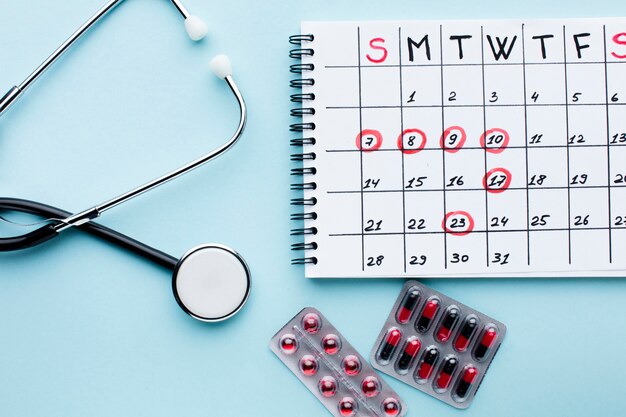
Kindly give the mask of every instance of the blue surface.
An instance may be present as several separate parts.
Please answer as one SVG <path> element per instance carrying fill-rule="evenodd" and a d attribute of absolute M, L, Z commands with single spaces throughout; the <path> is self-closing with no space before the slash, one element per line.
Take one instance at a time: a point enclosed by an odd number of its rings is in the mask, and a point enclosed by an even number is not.
<path fill-rule="evenodd" d="M 412 0 L 385 2 L 371 0 L 296 2 L 230 0 L 226 2 L 187 0 L 187 7 L 210 22 L 212 37 L 199 45 L 188 41 L 176 14 L 166 1 L 135 0 L 126 2 L 46 75 L 0 122 L 0 195 L 32 198 L 74 211 L 83 209 L 154 177 L 217 145 L 234 130 L 237 107 L 225 86 L 206 69 L 210 56 L 224 51 L 232 57 L 236 76 L 250 106 L 250 122 L 242 142 L 228 155 L 188 176 L 107 213 L 101 222 L 177 256 L 199 243 L 214 242 L 230 245 L 246 257 L 254 277 L 250 303 L 233 319 L 215 326 L 198 323 L 181 313 L 172 296 L 168 272 L 74 230 L 49 245 L 26 252 L 0 255 L 0 416 L 260 416 L 329 415 L 267 348 L 268 339 L 303 306 L 317 306 L 366 357 L 402 284 L 399 280 L 305 281 L 302 269 L 289 266 L 289 140 L 288 35 L 299 31 L 299 20 L 349 20 L 383 18 L 468 18 L 604 16 L 626 14 L 622 0 L 429 2 Z M 626 342 L 626 280 L 428 280 L 426 284 L 508 324 L 508 334 L 470 410 L 458 411 L 392 379 L 385 378 L 409 404 L 409 416 L 554 416 L 621 415 L 625 406 L 623 348 Z M 8 87 L 20 81 L 91 13 L 101 6 L 102 0 L 27 1 L 0 2 L 0 85 Z M 3 236 L 17 229 L 0 225 Z"/>

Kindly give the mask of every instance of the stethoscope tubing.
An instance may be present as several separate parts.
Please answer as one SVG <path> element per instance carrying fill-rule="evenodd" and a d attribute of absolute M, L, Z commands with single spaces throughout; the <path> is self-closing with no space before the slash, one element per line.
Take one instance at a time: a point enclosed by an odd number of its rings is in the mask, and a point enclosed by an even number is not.
<path fill-rule="evenodd" d="M 154 263 L 173 271 L 179 262 L 177 258 L 112 229 L 95 222 L 89 222 L 75 227 L 84 232 L 113 244 L 119 247 L 130 251 Z M 0 211 L 16 211 L 31 214 L 50 219 L 65 218 L 73 214 L 62 209 L 30 200 L 0 197 Z M 20 250 L 38 245 L 59 235 L 59 232 L 54 229 L 55 223 L 51 223 L 30 233 L 14 237 L 0 238 L 0 252 Z"/>

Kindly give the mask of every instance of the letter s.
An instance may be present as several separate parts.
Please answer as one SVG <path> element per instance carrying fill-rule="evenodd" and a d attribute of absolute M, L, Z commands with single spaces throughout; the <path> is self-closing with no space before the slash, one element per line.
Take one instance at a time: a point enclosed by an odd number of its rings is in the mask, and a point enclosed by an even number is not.
<path fill-rule="evenodd" d="M 388 56 L 388 52 L 386 48 L 379 44 L 384 44 L 385 40 L 382 38 L 375 38 L 370 40 L 369 44 L 372 49 L 378 50 L 382 51 L 382 57 L 378 58 L 375 58 L 367 54 L 366 57 L 370 62 L 378 64 L 384 62 Z"/>
<path fill-rule="evenodd" d="M 612 39 L 615 44 L 626 46 L 626 33 L 619 33 L 615 35 L 614 35 Z M 617 52 L 611 52 L 611 53 L 615 58 L 622 59 L 626 59 L 626 54 L 621 55 L 616 53 Z"/>

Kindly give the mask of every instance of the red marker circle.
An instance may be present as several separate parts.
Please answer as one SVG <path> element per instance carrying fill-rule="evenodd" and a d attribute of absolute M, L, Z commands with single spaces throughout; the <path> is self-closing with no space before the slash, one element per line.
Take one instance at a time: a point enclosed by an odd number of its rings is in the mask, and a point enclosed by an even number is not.
<path fill-rule="evenodd" d="M 502 153 L 507 147 L 509 143 L 510 139 L 509 133 L 505 130 L 500 128 L 493 128 L 486 131 L 481 135 L 480 140 L 480 146 L 488 152 L 496 154 Z"/>
<path fill-rule="evenodd" d="M 377 150 L 382 146 L 383 139 L 382 135 L 379 131 L 371 129 L 365 129 L 358 134 L 356 138 L 356 145 L 358 149 L 364 152 L 369 152 Z M 368 141 L 367 142 L 364 147 L 364 141 Z"/>
<path fill-rule="evenodd" d="M 445 129 L 440 139 L 440 147 L 445 151 L 451 153 L 455 153 L 459 151 L 464 145 L 467 139 L 467 135 L 464 129 L 460 126 L 451 126 Z M 453 135 L 457 135 L 454 143 L 451 147 L 447 143 L 448 139 Z"/>
<path fill-rule="evenodd" d="M 509 187 L 511 183 L 512 179 L 512 175 L 510 171 L 502 167 L 498 167 L 491 170 L 487 172 L 483 178 L 483 186 L 487 192 L 493 193 L 497 194 L 506 191 Z M 494 176 L 494 174 L 505 177 L 500 186 L 492 187 L 486 183 Z"/>
<path fill-rule="evenodd" d="M 475 223 L 473 217 L 466 211 L 453 211 L 447 213 L 442 223 L 442 229 L 446 232 L 458 236 L 464 236 L 472 232 L 474 228 Z M 453 217 L 459 215 L 460 219 L 453 223 L 457 225 L 465 224 L 465 228 L 462 230 L 453 230 L 453 228 L 458 228 L 453 225 L 449 228 L 448 225 L 448 220 L 451 220 L 451 224 L 454 220 Z"/>
<path fill-rule="evenodd" d="M 413 128 L 414 129 L 405 129 L 399 136 L 397 140 L 397 146 L 403 153 L 408 154 L 415 154 L 423 150 L 426 144 L 427 140 L 426 134 L 422 130 Z M 406 142 L 407 142 L 405 147 L 405 137 L 407 138 Z M 409 145 L 412 140 L 413 145 Z M 419 144 L 414 142 L 419 141 Z"/>

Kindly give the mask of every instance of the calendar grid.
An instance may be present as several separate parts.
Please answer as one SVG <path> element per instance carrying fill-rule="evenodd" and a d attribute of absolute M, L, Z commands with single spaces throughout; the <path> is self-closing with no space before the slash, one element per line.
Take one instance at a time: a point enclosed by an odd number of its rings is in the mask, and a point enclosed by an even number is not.
<path fill-rule="evenodd" d="M 319 165 L 336 164 L 336 174 L 323 172 L 324 185 L 317 190 L 338 206 L 332 217 L 338 226 L 323 230 L 323 236 L 339 237 L 321 251 L 335 252 L 352 241 L 351 266 L 367 275 L 376 276 L 378 271 L 395 275 L 424 273 L 428 276 L 436 267 L 441 271 L 505 271 L 541 267 L 570 269 L 594 259 L 616 266 L 626 228 L 620 212 L 626 188 L 622 173 L 622 152 L 626 150 L 622 106 L 626 106 L 622 76 L 624 67 L 611 64 L 626 63 L 621 39 L 612 35 L 613 26 L 601 24 L 588 31 L 556 23 L 549 33 L 526 24 L 493 28 L 479 23 L 467 31 L 467 41 L 448 43 L 448 36 L 457 32 L 438 22 L 423 33 L 394 23 L 383 28 L 355 23 L 349 37 L 352 54 L 319 55 L 320 83 L 336 83 L 337 96 L 320 97 L 318 114 L 338 123 L 322 130 L 338 140 L 320 141 Z M 357 206 L 360 199 L 360 229 Z M 354 236 L 344 242 L 341 236 Z"/>
<path fill-rule="evenodd" d="M 480 31 L 481 35 L 481 70 L 482 92 L 482 102 L 483 124 L 483 132 L 487 132 L 487 121 L 486 98 L 485 74 L 484 41 L 484 27 L 481 25 Z M 486 186 L 484 191 L 485 207 L 485 222 L 486 266 L 490 267 L 490 253 L 489 230 L 489 193 Z M 488 159 L 486 145 L 483 151 L 484 167 L 484 173 L 486 179 L 488 170 Z"/>
<path fill-rule="evenodd" d="M 404 102 L 403 95 L 402 60 L 402 30 L 400 26 L 398 29 L 398 38 L 399 64 L 400 104 L 400 134 L 402 137 L 404 130 L 404 115 L 403 106 Z M 403 186 L 402 195 L 402 205 L 403 227 L 403 269 L 406 273 L 407 252 L 406 235 L 406 200 Z M 405 184 L 405 153 L 401 151 L 402 184 Z"/>
<path fill-rule="evenodd" d="M 359 107 L 359 131 L 363 131 L 362 97 L 362 84 L 361 61 L 361 42 L 360 27 L 357 27 L 357 51 L 358 73 L 358 85 Z M 361 150 L 360 155 L 360 175 L 361 193 L 360 198 L 361 208 L 361 231 L 363 231 L 364 223 L 364 196 L 363 183 L 364 179 L 363 166 L 363 153 Z M 365 238 L 362 233 L 361 240 L 361 249 L 362 271 L 365 271 Z"/>
<path fill-rule="evenodd" d="M 568 211 L 567 209 L 568 217 L 568 261 L 570 265 L 572 260 L 571 247 L 571 193 L 570 180 L 571 176 L 570 167 L 571 162 L 570 157 L 570 149 L 569 136 L 570 138 L 569 101 L 568 76 L 567 66 L 568 68 L 567 57 L 566 32 L 565 24 L 562 28 L 563 32 L 564 62 L 563 68 L 564 70 L 565 96 L 565 105 L 566 145 L 567 165 L 566 163 L 567 173 L 567 181 Z"/>
<path fill-rule="evenodd" d="M 525 25 L 521 24 L 522 42 L 522 60 L 523 64 L 522 69 L 524 103 L 524 136 L 525 142 L 524 146 L 525 156 L 525 184 L 529 184 L 529 163 L 528 140 L 528 118 L 527 95 L 526 63 L 525 38 Z M 527 265 L 531 266 L 530 235 L 530 220 L 531 216 L 530 211 L 530 192 L 528 186 L 525 187 L 526 205 L 526 233 Z"/>
<path fill-rule="evenodd" d="M 445 95 L 444 88 L 444 76 L 443 53 L 443 25 L 439 25 L 440 56 L 441 94 L 441 131 L 445 132 L 445 118 L 444 95 Z M 442 175 L 443 186 L 442 190 L 443 196 L 443 217 L 445 218 L 447 211 L 446 188 L 446 153 L 442 146 L 441 148 L 442 158 L 442 165 L 443 177 Z M 447 233 L 443 233 L 444 245 L 444 269 L 448 269 L 448 250 Z"/>
<path fill-rule="evenodd" d="M 610 130 L 609 99 L 608 73 L 607 56 L 606 27 L 607 25 L 603 25 L 604 60 L 604 79 L 605 83 L 606 117 L 607 139 L 607 172 L 608 180 L 607 184 L 608 198 L 609 233 L 609 263 L 613 263 L 613 244 L 612 239 L 613 235 L 612 222 L 611 186 L 611 146 L 610 142 L 611 136 Z"/>

